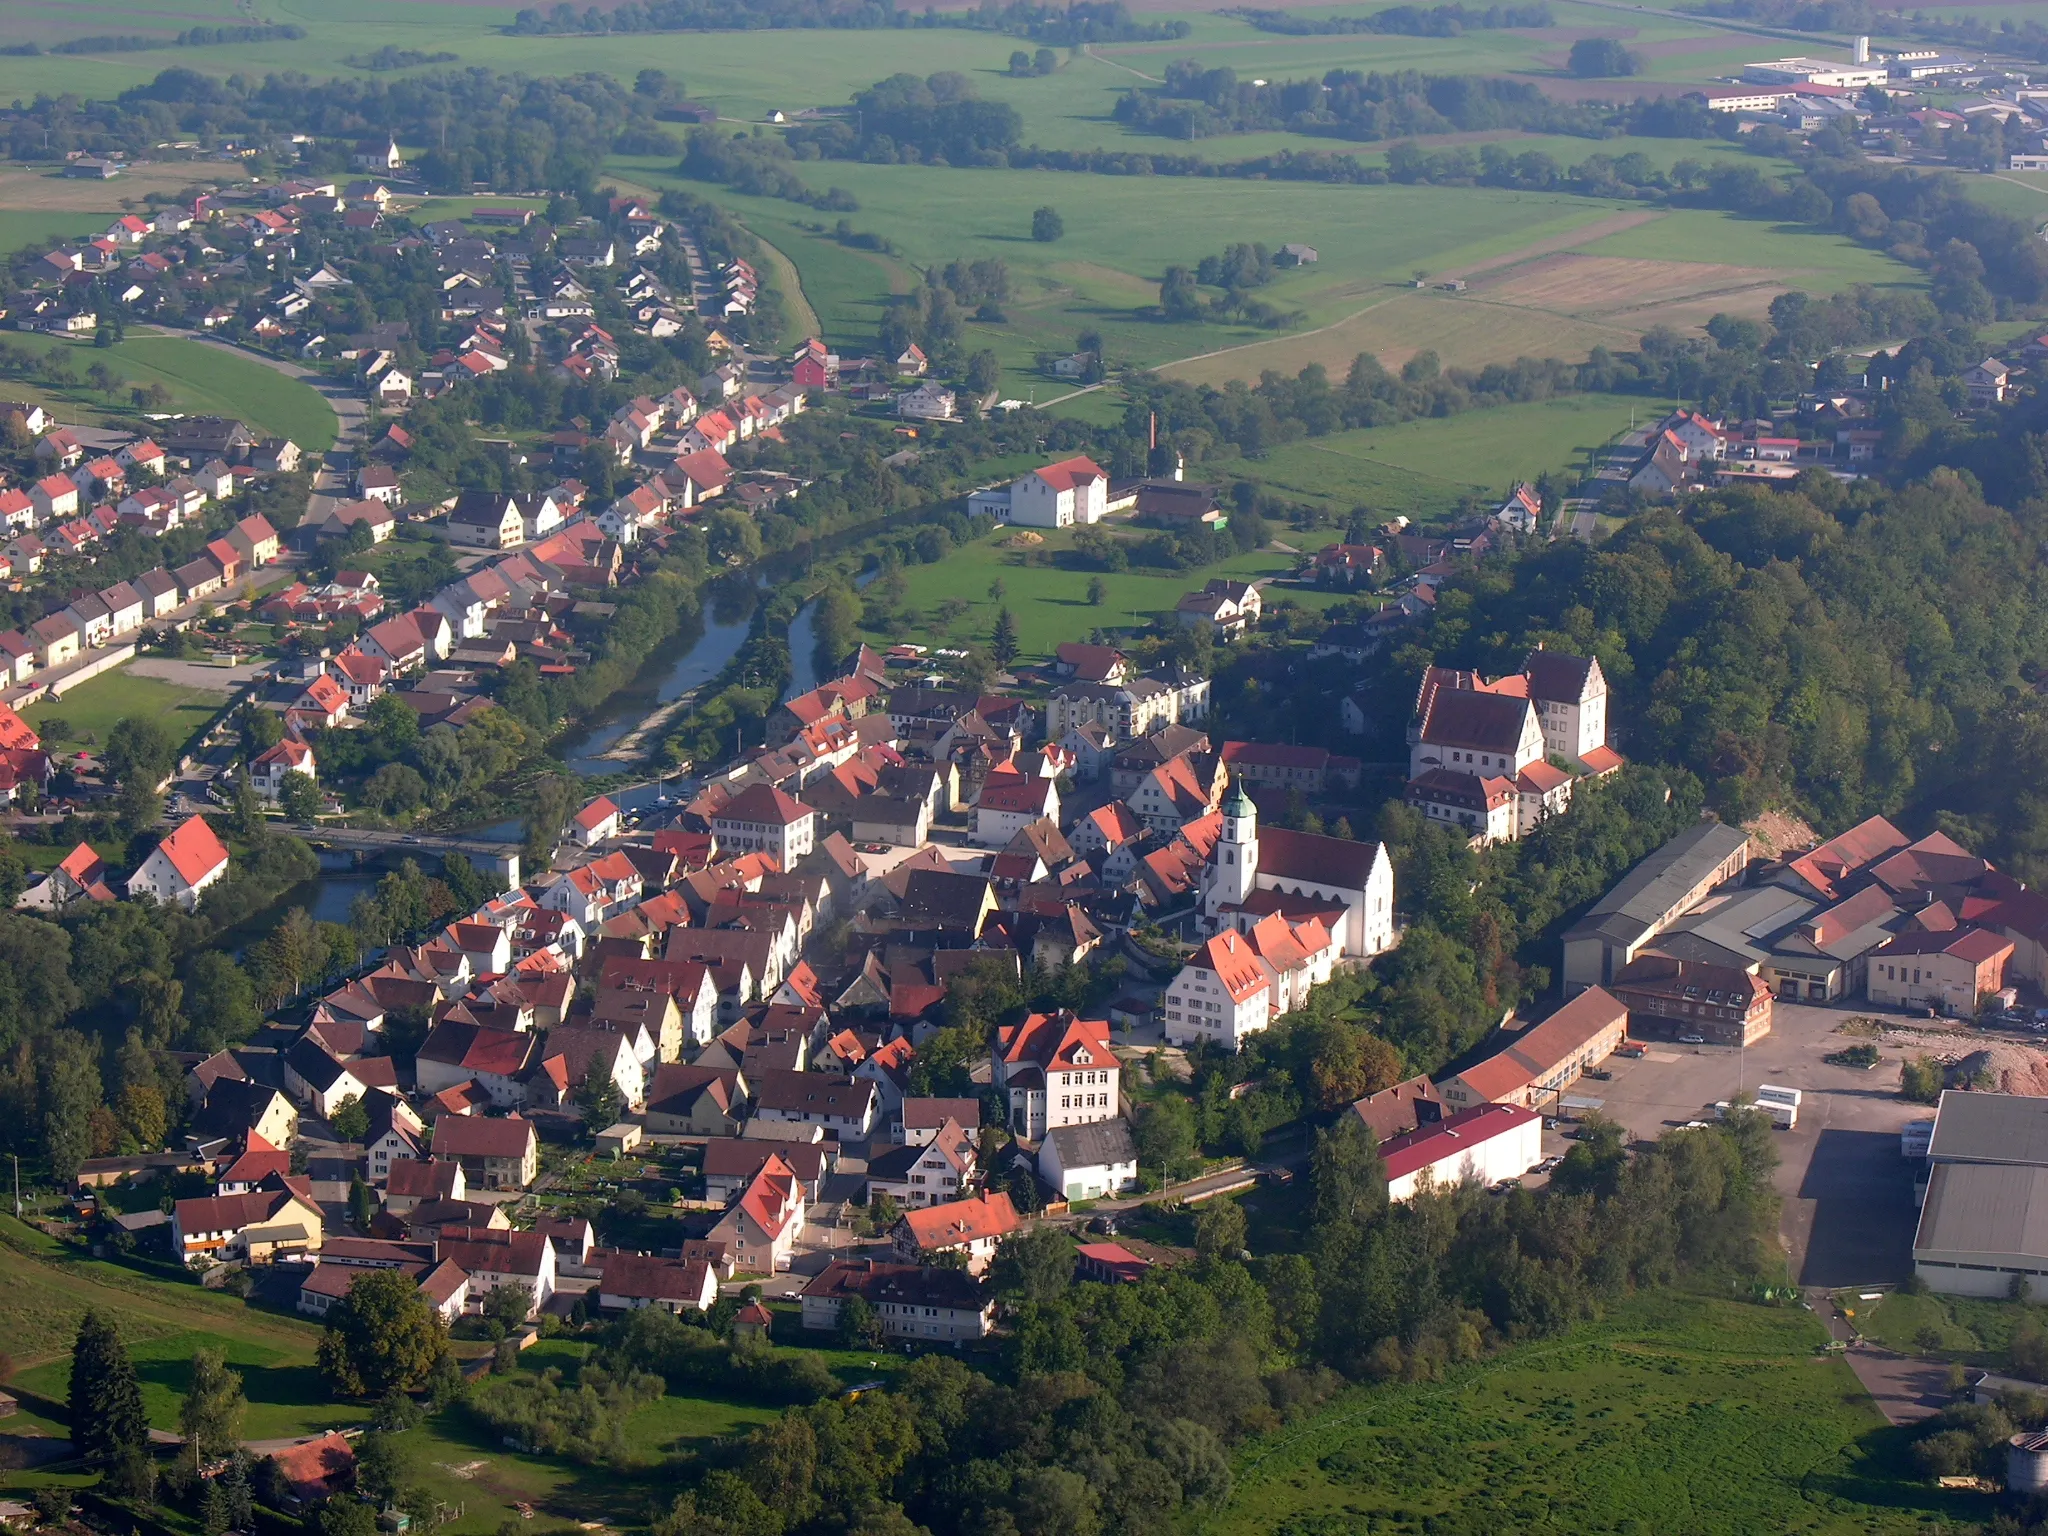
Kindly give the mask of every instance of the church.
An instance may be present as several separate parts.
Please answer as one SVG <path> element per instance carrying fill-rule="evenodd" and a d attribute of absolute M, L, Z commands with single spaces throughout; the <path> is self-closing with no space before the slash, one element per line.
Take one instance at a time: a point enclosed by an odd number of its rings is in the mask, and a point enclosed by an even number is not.
<path fill-rule="evenodd" d="M 1393 934 L 1394 881 L 1391 860 L 1382 842 L 1354 841 L 1275 828 L 1259 829 L 1257 809 L 1240 782 L 1234 783 L 1221 805 L 1222 831 L 1203 870 L 1200 912 L 1205 933 L 1212 935 L 1228 928 L 1246 933 L 1263 918 L 1276 912 L 1296 922 L 1315 916 L 1337 941 L 1339 955 L 1345 960 L 1365 960 L 1390 948 Z"/>

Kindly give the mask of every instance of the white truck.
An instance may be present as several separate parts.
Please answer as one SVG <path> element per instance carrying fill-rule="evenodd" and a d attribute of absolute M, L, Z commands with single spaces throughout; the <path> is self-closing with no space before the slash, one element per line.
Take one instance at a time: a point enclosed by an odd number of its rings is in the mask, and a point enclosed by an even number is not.
<path fill-rule="evenodd" d="M 1799 1090 L 1769 1085 L 1759 1085 L 1752 1102 L 1745 1107 L 1769 1116 L 1775 1128 L 1789 1130 L 1796 1127 L 1802 1095 Z M 1729 1118 L 1733 1107 L 1730 1101 L 1718 1101 L 1715 1106 L 1717 1114 L 1723 1120 Z"/>

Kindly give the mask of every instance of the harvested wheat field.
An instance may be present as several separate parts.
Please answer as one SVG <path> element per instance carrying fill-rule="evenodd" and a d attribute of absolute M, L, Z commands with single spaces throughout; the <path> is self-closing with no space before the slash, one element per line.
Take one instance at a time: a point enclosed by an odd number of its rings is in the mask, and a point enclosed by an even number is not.
<path fill-rule="evenodd" d="M 1512 268 L 1498 269 L 1471 279 L 1470 293 L 1487 301 L 1581 316 L 1607 316 L 1637 309 L 1696 299 L 1739 295 L 1762 288 L 1782 293 L 1798 275 L 1756 267 L 1591 255 L 1561 251 Z"/>
<path fill-rule="evenodd" d="M 151 192 L 175 194 L 188 187 L 239 183 L 248 179 L 243 167 L 214 161 L 139 163 L 112 181 L 67 178 L 48 166 L 0 165 L 0 208 L 21 210 L 99 212 L 126 205 Z"/>
<path fill-rule="evenodd" d="M 1311 363 L 1320 363 L 1335 377 L 1340 377 L 1360 352 L 1372 353 L 1387 368 L 1396 369 L 1421 350 L 1434 350 L 1444 365 L 1476 367 L 1521 356 L 1583 358 L 1595 344 L 1615 349 L 1633 347 L 1645 325 L 1640 322 L 1614 324 L 1531 309 L 1471 302 L 1465 298 L 1401 289 L 1385 299 L 1333 325 L 1314 331 L 1257 342 L 1160 367 L 1161 375 L 1194 383 L 1222 383 L 1232 379 L 1254 378 L 1266 368 L 1292 374 Z"/>

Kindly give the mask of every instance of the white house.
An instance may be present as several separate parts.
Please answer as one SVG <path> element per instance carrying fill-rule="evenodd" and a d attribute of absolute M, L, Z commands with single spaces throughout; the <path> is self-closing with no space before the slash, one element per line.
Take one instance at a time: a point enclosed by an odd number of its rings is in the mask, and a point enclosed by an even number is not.
<path fill-rule="evenodd" d="M 1118 1195 L 1138 1186 L 1137 1151 L 1129 1123 L 1120 1117 L 1085 1125 L 1060 1127 L 1049 1132 L 1039 1147 L 1037 1162 L 1040 1178 L 1066 1200 L 1095 1199 Z"/>
<path fill-rule="evenodd" d="M 250 765 L 251 783 L 260 795 L 273 802 L 281 799 L 286 775 L 296 772 L 314 780 L 317 776 L 315 759 L 311 746 L 297 737 L 287 736 L 254 758 Z"/>
<path fill-rule="evenodd" d="M 1000 847 L 1007 845 L 1018 832 L 1046 818 L 1058 821 L 1060 798 L 1056 782 L 1050 778 L 1020 772 L 1006 765 L 989 772 L 975 803 L 976 824 L 974 840 L 987 846 Z"/>
<path fill-rule="evenodd" d="M 1011 1131 L 1021 1139 L 1036 1141 L 1060 1126 L 1093 1124 L 1119 1115 L 1121 1064 L 1110 1048 L 1107 1020 L 1084 1020 L 1065 1010 L 1050 1014 L 1031 1013 L 1020 1023 L 999 1028 L 994 1061 L 994 1085 L 1008 1103 Z"/>
<path fill-rule="evenodd" d="M 712 831 L 720 858 L 759 850 L 773 855 L 782 869 L 789 871 L 797 860 L 809 854 L 815 846 L 816 812 L 775 786 L 755 784 L 742 791 L 712 814 Z"/>
<path fill-rule="evenodd" d="M 174 902 L 188 910 L 196 909 L 201 893 L 226 875 L 230 856 L 202 815 L 187 819 L 165 838 L 126 882 L 130 897 L 148 897 L 166 904 Z"/>
<path fill-rule="evenodd" d="M 1010 488 L 1006 521 L 1025 526 L 1055 528 L 1097 523 L 1107 514 L 1108 474 L 1086 456 L 1075 456 L 1043 467 L 1015 480 Z"/>

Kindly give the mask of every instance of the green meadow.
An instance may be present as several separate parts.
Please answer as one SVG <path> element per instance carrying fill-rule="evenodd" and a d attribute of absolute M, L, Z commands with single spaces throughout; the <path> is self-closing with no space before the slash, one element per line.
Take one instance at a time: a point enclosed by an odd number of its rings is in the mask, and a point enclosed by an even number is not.
<path fill-rule="evenodd" d="M 53 700 L 44 700 L 22 710 L 24 718 L 46 736 L 46 745 L 77 748 L 103 744 L 115 723 L 124 718 L 154 717 L 180 744 L 188 739 L 216 714 L 227 696 L 225 688 L 219 695 L 136 674 L 123 667 L 95 677 Z M 66 727 L 61 735 L 51 737 L 45 726 L 54 719 Z"/>
<path fill-rule="evenodd" d="M 1583 1324 L 1561 1339 L 1516 1347 L 1489 1361 L 1450 1369 L 1441 1381 L 1354 1388 L 1320 1412 L 1246 1447 L 1237 1457 L 1235 1494 L 1225 1510 L 1198 1523 L 1203 1536 L 1347 1536 L 1351 1533 L 1475 1536 L 1511 1531 L 1546 1536 L 1583 1532 L 1747 1536 L 1764 1531 L 1832 1536 L 1887 1536 L 1975 1526 L 1996 1507 L 1986 1495 L 1942 1490 L 1905 1475 L 1904 1431 L 1889 1428 L 1842 1359 L 1820 1353 L 1826 1335 L 1812 1316 L 1667 1291 L 1634 1297 L 1605 1321 Z"/>
<path fill-rule="evenodd" d="M 1310 502 L 1339 513 L 1364 505 L 1378 518 L 1400 514 L 1419 521 L 1447 515 L 1466 497 L 1504 497 L 1515 483 L 1547 472 L 1576 482 L 1597 452 L 1637 420 L 1647 419 L 1659 410 L 1657 403 L 1640 397 L 1578 395 L 1300 440 L 1280 446 L 1259 460 L 1226 459 L 1203 464 L 1203 475 L 1253 480 L 1291 499 Z"/>
<path fill-rule="evenodd" d="M 61 415 L 133 414 L 127 392 L 133 387 L 160 383 L 170 395 L 169 410 L 187 414 L 221 414 L 240 418 L 264 433 L 287 436 L 309 451 L 323 451 L 335 441 L 336 421 L 332 408 L 307 382 L 280 373 L 256 359 L 186 338 L 137 328 L 112 347 L 97 347 L 93 342 L 31 334 L 8 335 L 8 346 L 45 354 L 63 352 L 80 380 L 92 365 L 103 362 L 118 378 L 112 393 L 102 397 L 82 383 L 57 389 L 30 381 L 20 391 L 48 402 Z"/>
<path fill-rule="evenodd" d="M 1286 574 L 1296 565 L 1295 556 L 1269 549 L 1189 571 L 1140 570 L 1100 573 L 1054 563 L 1072 547 L 1072 530 L 1026 530 L 1006 527 L 952 550 L 940 563 L 905 568 L 906 595 L 885 638 L 941 646 L 986 645 L 1000 609 L 1008 607 L 1017 620 L 1021 659 L 1048 659 L 1059 643 L 1085 637 L 1093 629 L 1139 628 L 1172 614 L 1179 599 L 1215 576 L 1244 580 Z M 1089 604 L 1087 593 L 1091 581 L 1100 579 L 1106 590 L 1101 605 Z M 1029 534 L 1042 534 L 1043 543 L 1013 547 L 1011 542 Z M 1111 525 L 1113 533 L 1136 540 L 1147 532 Z"/>

